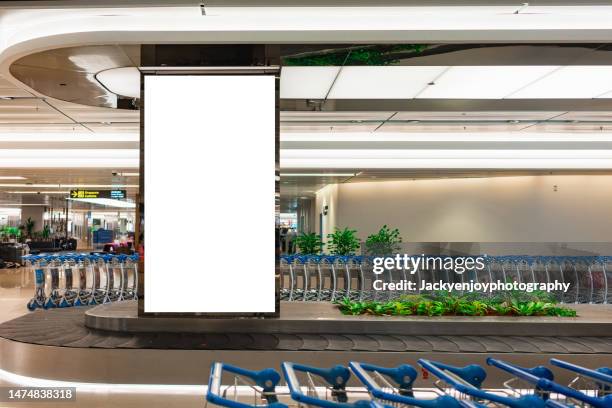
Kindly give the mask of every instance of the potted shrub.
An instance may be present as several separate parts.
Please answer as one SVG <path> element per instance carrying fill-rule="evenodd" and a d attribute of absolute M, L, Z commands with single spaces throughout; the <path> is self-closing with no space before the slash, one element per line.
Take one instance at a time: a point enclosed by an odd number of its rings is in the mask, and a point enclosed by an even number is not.
<path fill-rule="evenodd" d="M 347 227 L 342 230 L 338 229 L 333 233 L 327 235 L 328 241 L 327 245 L 331 254 L 336 255 L 353 255 L 360 246 L 360 242 L 356 235 L 357 230 L 349 230 Z"/>
<path fill-rule="evenodd" d="M 396 228 L 392 230 L 386 225 L 382 225 L 384 226 L 375 234 L 368 236 L 365 243 L 366 251 L 368 254 L 375 255 L 390 255 L 399 251 L 401 247 L 402 238 L 398 229 Z"/>
<path fill-rule="evenodd" d="M 301 254 L 310 255 L 317 255 L 322 251 L 324 243 L 321 240 L 320 236 L 315 233 L 306 233 L 302 232 L 295 240 L 298 248 Z"/>

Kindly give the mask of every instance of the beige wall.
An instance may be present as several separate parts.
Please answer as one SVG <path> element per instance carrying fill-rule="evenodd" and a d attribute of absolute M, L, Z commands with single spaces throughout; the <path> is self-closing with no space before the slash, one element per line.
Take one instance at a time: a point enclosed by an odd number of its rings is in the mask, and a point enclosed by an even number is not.
<path fill-rule="evenodd" d="M 317 216 L 325 202 L 329 207 L 329 213 L 324 222 L 326 234 L 335 226 L 342 228 L 346 226 L 356 229 L 362 239 L 375 232 L 384 224 L 399 228 L 405 242 L 597 242 L 612 241 L 612 176 L 583 175 L 579 176 L 533 176 L 377 182 L 355 183 L 328 186 L 317 193 Z"/>
<path fill-rule="evenodd" d="M 325 187 L 317 192 L 316 201 L 315 219 L 316 231 L 318 234 L 321 230 L 319 216 L 323 211 L 324 207 L 328 205 L 328 214 L 323 216 L 323 241 L 325 241 L 327 234 L 331 233 L 337 225 L 338 205 L 338 193 L 339 185 L 333 184 Z"/>

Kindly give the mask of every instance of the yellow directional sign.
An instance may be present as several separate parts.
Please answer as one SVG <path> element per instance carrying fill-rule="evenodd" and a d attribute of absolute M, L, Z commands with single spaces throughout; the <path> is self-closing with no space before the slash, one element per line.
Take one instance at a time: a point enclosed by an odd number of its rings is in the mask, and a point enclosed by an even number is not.
<path fill-rule="evenodd" d="M 81 199 L 95 199 L 102 198 L 121 199 L 125 199 L 127 195 L 125 190 L 84 190 L 81 189 L 77 190 L 70 190 L 70 198 Z"/>

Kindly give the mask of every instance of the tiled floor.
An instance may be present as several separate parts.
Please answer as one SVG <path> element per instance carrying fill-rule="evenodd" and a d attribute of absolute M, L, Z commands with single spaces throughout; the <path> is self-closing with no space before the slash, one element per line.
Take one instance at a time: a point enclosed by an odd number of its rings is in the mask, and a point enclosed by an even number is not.
<path fill-rule="evenodd" d="M 119 387 L 108 384 L 97 384 L 77 387 L 77 401 L 64 403 L 22 402 L 11 403 L 0 401 L 0 407 L 32 408 L 57 407 L 77 408 L 84 407 L 90 408 L 123 407 L 129 408 L 136 407 L 204 407 L 205 403 L 202 387 L 194 389 L 171 389 L 157 390 L 155 385 Z M 16 318 L 27 313 L 26 304 L 33 294 L 34 289 L 32 277 L 24 267 L 16 269 L 0 269 L 0 323 Z M 32 380 L 15 378 L 9 373 L 1 371 L 2 367 L 0 365 L 0 387 L 7 387 L 32 386 Z"/>

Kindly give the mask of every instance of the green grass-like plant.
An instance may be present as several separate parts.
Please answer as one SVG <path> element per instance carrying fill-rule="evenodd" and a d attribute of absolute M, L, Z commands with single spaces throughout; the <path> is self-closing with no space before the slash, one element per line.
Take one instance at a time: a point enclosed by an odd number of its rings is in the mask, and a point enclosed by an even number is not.
<path fill-rule="evenodd" d="M 402 296 L 395 300 L 385 301 L 356 301 L 345 298 L 335 302 L 343 314 L 350 315 L 369 315 L 382 316 L 386 315 L 399 316 L 417 315 L 424 316 L 542 316 L 577 317 L 576 310 L 567 307 L 559 306 L 547 293 L 540 299 L 535 293 L 529 294 L 531 298 L 525 301 L 522 295 L 510 292 L 504 293 L 497 297 L 476 299 L 473 294 L 466 296 L 443 292 L 424 295 L 410 295 Z"/>

